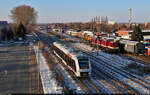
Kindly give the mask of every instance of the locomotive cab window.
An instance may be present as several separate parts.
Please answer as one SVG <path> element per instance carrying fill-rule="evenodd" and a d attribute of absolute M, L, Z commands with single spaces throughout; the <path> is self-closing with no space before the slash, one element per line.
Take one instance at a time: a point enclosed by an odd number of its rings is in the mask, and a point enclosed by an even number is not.
<path fill-rule="evenodd" d="M 80 68 L 83 69 L 88 69 L 89 67 L 89 59 L 87 58 L 85 59 L 78 59 L 79 65 Z"/>

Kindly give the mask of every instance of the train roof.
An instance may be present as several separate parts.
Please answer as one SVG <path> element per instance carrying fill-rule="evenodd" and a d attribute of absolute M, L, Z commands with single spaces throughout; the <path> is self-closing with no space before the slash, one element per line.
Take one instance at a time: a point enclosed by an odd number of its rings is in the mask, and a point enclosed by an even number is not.
<path fill-rule="evenodd" d="M 70 46 L 69 45 L 67 42 L 61 41 L 56 41 L 58 42 L 54 42 L 53 44 L 63 51 L 68 54 L 72 54 L 70 55 L 78 57 L 86 56 L 86 55 L 82 53 L 82 52 L 77 49 L 73 48 Z"/>

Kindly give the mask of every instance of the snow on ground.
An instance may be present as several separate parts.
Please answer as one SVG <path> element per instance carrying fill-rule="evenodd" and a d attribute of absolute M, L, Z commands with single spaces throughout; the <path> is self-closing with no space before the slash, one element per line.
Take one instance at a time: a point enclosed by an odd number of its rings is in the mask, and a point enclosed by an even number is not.
<path fill-rule="evenodd" d="M 148 75 L 147 76 L 146 74 L 145 79 L 150 81 L 150 74 Z"/>
<path fill-rule="evenodd" d="M 43 55 L 42 54 L 41 52 L 38 57 L 38 47 L 36 46 L 34 46 L 34 49 L 35 51 L 38 64 L 38 66 L 40 69 L 39 68 L 40 72 L 41 78 L 43 88 L 44 94 L 50 94 L 54 93 L 57 94 L 61 94 L 62 92 L 62 87 L 60 87 L 58 86 L 56 81 L 52 73 L 49 68 Z M 38 59 L 39 58 L 41 59 Z M 41 61 L 38 61 L 39 60 Z"/>
<path fill-rule="evenodd" d="M 113 62 L 117 62 L 118 63 L 115 63 L 119 65 L 117 66 L 124 67 L 134 62 L 131 60 L 125 59 L 119 56 L 114 54 L 110 54 L 100 51 L 98 51 L 99 53 L 98 57 L 97 55 L 97 51 L 94 51 L 90 53 L 95 56 L 96 56 L 96 57 L 105 61 L 108 61 L 109 60 Z M 106 60 L 106 58 L 107 58 L 107 59 Z M 119 63 L 121 64 L 118 64 Z"/>
<path fill-rule="evenodd" d="M 76 47 L 80 49 L 80 50 L 89 51 L 89 53 L 109 64 L 113 65 L 120 68 L 120 69 L 124 69 L 125 71 L 130 72 L 131 70 L 135 72 L 139 72 L 140 73 L 141 71 L 137 69 L 133 69 L 127 70 L 124 68 L 126 67 L 130 64 L 136 63 L 136 64 L 140 65 L 140 67 L 144 66 L 144 65 L 138 62 L 135 62 L 131 60 L 124 58 L 118 55 L 113 54 L 109 54 L 101 51 L 99 49 L 98 53 L 99 51 L 99 55 L 97 57 L 97 51 L 94 50 L 94 51 L 88 49 L 90 46 L 86 48 L 84 44 L 84 43 L 80 44 L 74 44 L 74 47 Z M 131 86 L 139 90 L 140 92 L 145 93 L 150 93 L 150 91 L 147 89 L 142 87 L 141 85 L 137 84 L 134 82 L 128 80 L 128 81 L 126 80 L 125 82 L 130 85 L 131 84 L 133 85 Z M 118 77 L 119 75 L 118 73 L 116 77 L 120 78 L 120 80 L 124 79 L 124 77 L 121 78 L 121 77 L 122 76 Z M 136 74 L 137 73 L 133 74 L 139 77 L 138 75 L 139 75 L 138 73 Z M 148 80 L 148 75 L 147 78 Z M 142 76 L 141 78 L 143 78 Z M 84 50 L 85 49 L 87 50 Z M 108 70 L 107 71 L 108 73 Z"/>
<path fill-rule="evenodd" d="M 131 86 L 141 92 L 141 94 L 150 94 L 150 90 L 146 88 L 142 88 L 144 87 L 140 85 L 135 82 L 134 82 L 129 79 L 124 79 L 124 81 L 125 81 Z"/>
<path fill-rule="evenodd" d="M 107 68 L 96 62 L 95 61 L 95 65 L 100 69 L 105 72 L 106 72 L 110 75 L 111 75 L 116 79 L 122 81 L 124 83 L 129 85 L 135 89 L 139 91 L 143 94 L 149 94 L 150 93 L 149 89 L 146 88 L 133 81 L 128 78 L 125 77 L 127 76 L 120 75 L 120 74 L 113 71 Z"/>
<path fill-rule="evenodd" d="M 90 46 L 83 43 L 73 43 L 72 45 L 73 47 L 81 49 L 81 50 L 92 51 L 94 48 Z"/>
<path fill-rule="evenodd" d="M 106 57 L 107 58 L 112 60 L 113 61 L 119 62 L 120 63 L 124 63 L 122 64 L 127 65 L 133 62 L 132 60 L 128 60 L 123 58 L 119 56 L 114 54 L 110 54 L 100 51 L 99 50 L 99 55 L 102 56 Z M 97 55 L 95 53 L 92 54 Z"/>
<path fill-rule="evenodd" d="M 62 74 L 64 78 L 65 84 L 68 88 L 68 89 L 73 90 L 74 90 L 74 92 L 79 94 L 80 93 L 85 93 L 87 92 L 82 89 L 84 88 L 82 88 L 76 83 L 65 69 L 60 63 L 59 65 L 58 59 L 57 61 L 56 57 L 53 56 L 53 58 L 55 58 L 56 63 L 58 63 L 56 68 L 57 68 L 58 71 L 59 69 Z"/>
<path fill-rule="evenodd" d="M 129 66 L 131 64 L 140 65 L 142 69 L 143 68 L 146 66 L 144 64 L 137 62 L 134 61 L 120 56 L 119 55 L 106 53 L 100 50 L 98 50 L 98 54 L 99 54 L 97 57 L 97 50 L 94 50 L 94 48 L 90 46 L 83 43 L 73 43 L 72 46 L 81 50 L 88 51 L 88 53 L 89 53 L 104 61 L 108 62 L 108 63 L 113 63 L 113 65 L 117 65 L 119 68 L 127 70 L 125 68 Z M 139 75 L 139 74 L 143 74 L 142 73 L 140 70 L 136 69 L 128 69 L 128 71 Z M 107 61 L 109 60 L 109 62 Z"/>
<path fill-rule="evenodd" d="M 125 71 L 133 74 L 134 75 L 139 76 L 137 77 L 142 77 L 143 79 L 143 76 L 147 76 L 150 75 L 145 69 L 149 67 L 149 65 L 147 65 L 134 61 L 131 60 L 120 56 L 115 54 L 111 54 L 105 53 L 101 51 L 99 51 L 99 56 L 97 56 L 96 52 L 98 51 L 95 51 L 91 53 L 91 54 L 104 61 L 108 63 L 109 64 L 114 65 L 114 66 L 119 68 L 120 69 L 125 70 Z"/>

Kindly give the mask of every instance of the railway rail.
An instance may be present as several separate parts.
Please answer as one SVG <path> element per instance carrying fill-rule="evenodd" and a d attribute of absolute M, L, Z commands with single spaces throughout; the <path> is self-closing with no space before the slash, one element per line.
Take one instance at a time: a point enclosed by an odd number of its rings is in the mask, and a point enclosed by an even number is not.
<path fill-rule="evenodd" d="M 104 60 L 101 59 L 96 57 L 95 56 L 90 54 L 85 51 L 82 50 L 82 52 L 83 52 L 90 56 L 91 58 L 95 64 L 92 64 L 93 69 L 94 68 L 96 68 L 92 71 L 96 78 L 103 78 L 106 82 L 108 84 L 113 87 L 109 88 L 104 87 L 104 85 L 95 79 L 94 78 L 88 79 L 80 79 L 80 81 L 88 91 L 90 93 L 113 93 L 113 91 L 118 91 L 118 93 L 130 93 L 141 94 L 150 93 L 150 82 L 139 76 L 134 75 L 129 72 L 119 68 L 117 65 L 121 65 L 123 66 L 125 65 L 121 63 L 110 59 L 104 56 L 101 56 Z M 53 41 L 56 41 L 56 39 L 52 41 L 52 39 L 44 38 L 46 40 L 43 42 L 47 42 L 46 45 L 47 43 L 50 47 L 53 45 L 51 45 Z M 75 80 L 79 80 L 79 79 L 77 79 L 73 76 L 72 76 Z M 134 85 L 134 86 L 132 85 L 133 83 Z M 85 48 L 84 50 L 86 50 Z M 72 73 L 71 75 L 73 75 Z"/>
<path fill-rule="evenodd" d="M 122 62 L 105 57 L 107 56 L 99 55 L 100 56 L 103 58 L 98 58 L 95 56 L 89 53 L 86 53 L 85 49 L 86 51 L 86 48 L 82 48 L 82 51 L 87 54 L 91 57 L 92 57 L 92 59 L 100 60 L 97 62 L 105 63 L 107 63 L 103 65 L 107 66 L 105 65 L 110 65 L 111 67 L 112 69 L 112 67 L 116 69 L 114 69 L 115 71 L 115 72 L 119 73 L 127 78 L 128 78 L 137 83 L 141 85 L 149 90 L 150 88 L 150 81 L 143 78 L 137 75 L 132 74 L 129 72 L 125 70 L 118 67 L 118 66 L 122 66 L 123 67 L 124 66 L 125 68 L 125 66 Z M 101 60 L 104 59 L 106 60 Z"/>
<path fill-rule="evenodd" d="M 92 82 L 90 79 L 84 79 L 82 78 L 80 79 L 74 76 L 73 72 L 68 69 L 67 66 L 66 66 L 62 63 L 61 58 L 60 60 L 57 56 L 57 58 L 59 62 L 59 63 L 63 65 L 64 68 L 65 66 L 65 68 L 76 82 L 81 86 L 85 88 L 88 92 L 89 93 L 101 93 L 100 89 L 98 89 L 98 87 L 93 83 Z M 43 42 L 47 42 L 45 44 L 49 45 L 49 46 L 52 50 L 52 45 L 51 45 L 54 40 L 55 39 L 51 40 L 53 39 L 45 39 L 45 37 L 41 37 L 40 40 L 43 39 Z M 41 35 L 43 34 L 39 34 L 37 36 Z"/>
<path fill-rule="evenodd" d="M 125 70 L 118 67 L 119 65 L 123 67 L 127 66 L 123 64 L 123 63 L 116 60 L 113 60 L 106 57 L 102 55 L 99 55 L 105 59 L 107 59 L 107 62 L 103 60 L 104 63 L 107 63 L 120 71 L 127 75 L 129 75 L 133 78 L 135 78 L 140 81 L 143 82 L 143 83 L 140 84 L 143 85 L 144 82 L 144 84 L 145 85 L 150 85 L 150 81 L 147 80 L 137 75 L 131 74 L 130 72 L 126 71 Z M 96 56 L 94 56 L 90 54 L 89 53 L 90 56 L 94 57 Z M 150 88 L 150 86 L 146 86 L 144 87 Z M 98 59 L 102 61 L 99 57 Z M 113 63 L 113 64 L 112 65 L 112 63 Z"/>
<path fill-rule="evenodd" d="M 131 88 L 128 89 L 131 89 L 137 93 L 137 94 L 141 93 L 145 93 L 145 91 L 148 93 L 150 93 L 149 90 L 150 89 L 148 84 L 145 84 L 148 82 L 140 79 L 139 79 L 133 75 L 128 72 L 125 71 L 121 69 L 116 66 L 112 65 L 113 63 L 109 61 L 110 62 L 106 62 L 94 56 L 87 53 L 85 54 L 87 54 L 95 61 L 97 62 L 95 63 L 100 63 L 99 65 L 101 66 L 97 67 L 96 65 L 91 65 L 94 67 L 92 68 L 97 68 L 97 70 L 104 70 L 100 72 L 105 72 L 107 76 L 108 73 L 110 78 L 111 75 L 113 78 L 113 79 L 117 79 L 116 81 L 122 82 L 121 83 L 126 85 Z M 134 83 L 138 85 L 139 83 L 139 87 L 137 86 L 135 87 L 126 83 L 127 82 L 128 82 L 127 80 L 121 81 L 120 81 L 121 79 L 120 77 L 122 77 L 122 79 L 127 78 L 129 80 L 133 82 L 131 83 Z M 142 89 L 144 90 L 141 90 Z"/>
<path fill-rule="evenodd" d="M 136 84 L 139 84 L 140 85 L 138 90 L 137 88 L 136 88 L 132 86 L 131 87 L 130 89 L 134 90 L 136 93 L 141 93 L 139 92 L 145 93 L 141 91 L 138 91 L 142 88 L 140 86 L 144 87 L 147 93 L 148 92 L 149 93 L 148 89 L 149 91 L 150 88 L 149 83 L 150 82 L 141 77 L 137 76 L 134 75 L 124 70 L 117 67 L 116 65 L 124 65 L 119 62 L 117 62 L 113 60 L 113 61 L 103 56 L 103 58 L 109 60 L 109 62 L 107 61 L 108 62 L 104 61 L 103 61 L 99 59 L 97 59 L 103 62 L 108 64 L 109 63 L 112 63 L 110 64 L 109 65 L 113 67 L 114 68 L 110 68 L 112 69 L 116 72 L 125 77 L 126 78 L 127 78 L 131 81 Z M 91 55 L 89 56 L 92 56 L 95 60 L 95 56 Z M 125 84 L 128 86 L 128 85 L 131 86 L 129 84 Z M 113 63 L 113 65 L 111 64 Z"/>

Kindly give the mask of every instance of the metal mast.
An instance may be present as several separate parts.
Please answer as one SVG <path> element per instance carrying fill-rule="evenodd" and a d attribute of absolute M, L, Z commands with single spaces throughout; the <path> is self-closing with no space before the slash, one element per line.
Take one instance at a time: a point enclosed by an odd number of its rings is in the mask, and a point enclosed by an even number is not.
<path fill-rule="evenodd" d="M 133 9 L 129 8 L 129 27 L 131 25 L 132 15 L 132 10 Z"/>

